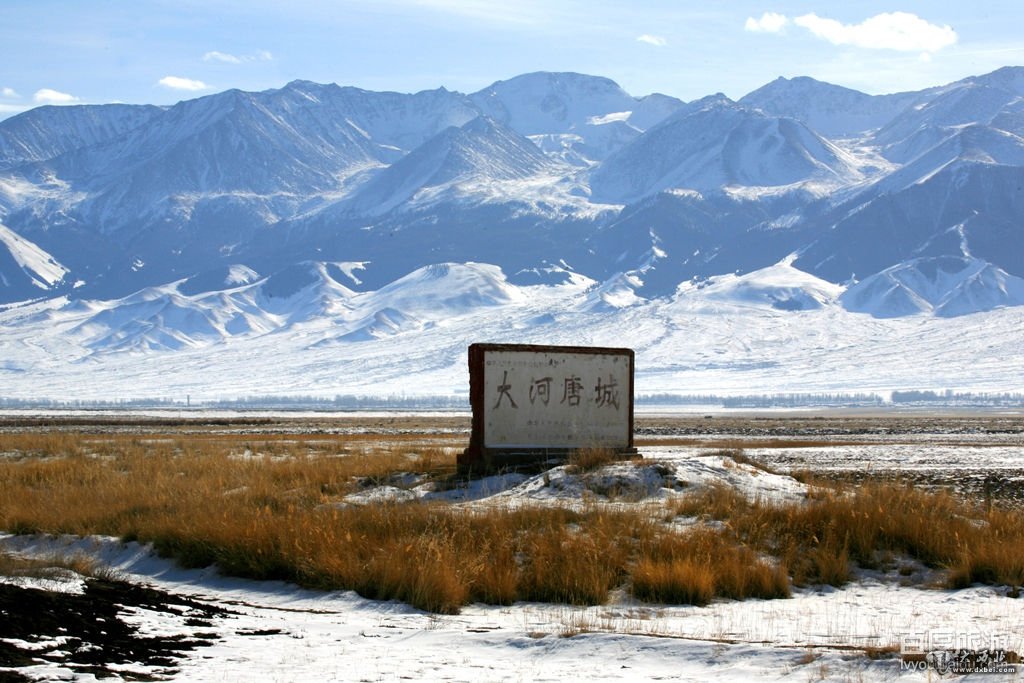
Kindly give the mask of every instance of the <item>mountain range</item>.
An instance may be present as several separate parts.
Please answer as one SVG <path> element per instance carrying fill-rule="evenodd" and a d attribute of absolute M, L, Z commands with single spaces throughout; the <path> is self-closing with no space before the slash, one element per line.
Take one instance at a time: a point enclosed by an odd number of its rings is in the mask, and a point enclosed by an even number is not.
<path fill-rule="evenodd" d="M 560 316 L 573 320 L 579 334 L 569 344 L 604 336 L 599 326 L 643 325 L 644 315 L 671 327 L 695 311 L 727 310 L 803 326 L 813 310 L 861 325 L 946 324 L 997 325 L 996 335 L 1020 335 L 1008 321 L 1024 311 L 1024 66 L 1008 68 L 922 91 L 873 96 L 808 78 L 778 79 L 734 101 L 718 93 L 689 103 L 661 94 L 633 97 L 609 79 L 572 73 L 532 73 L 501 81 L 470 95 L 439 89 L 407 95 L 299 81 L 265 92 L 228 91 L 164 107 L 145 105 L 43 106 L 0 122 L 0 380 L 14 393 L 29 393 L 40 372 L 52 372 L 54 393 L 72 363 L 107 367 L 113 357 L 168 363 L 169 354 L 243 355 L 276 338 L 311 358 L 359 356 L 402 342 L 408 358 L 430 338 L 450 368 L 466 340 L 442 332 L 464 316 L 501 326 L 503 338 L 548 341 Z M 1020 388 L 1020 364 L 1008 386 Z"/>

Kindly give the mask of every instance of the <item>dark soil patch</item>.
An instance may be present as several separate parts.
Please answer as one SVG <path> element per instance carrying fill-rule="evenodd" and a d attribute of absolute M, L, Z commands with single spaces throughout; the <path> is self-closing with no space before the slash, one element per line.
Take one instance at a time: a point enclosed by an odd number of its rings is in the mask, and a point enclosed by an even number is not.
<path fill-rule="evenodd" d="M 211 618 L 231 614 L 221 608 L 147 587 L 120 581 L 89 578 L 82 594 L 51 591 L 0 583 L 0 668 L 0 683 L 30 680 L 12 669 L 49 663 L 57 664 L 80 674 L 90 674 L 98 678 L 116 677 L 126 680 L 148 681 L 165 679 L 175 673 L 177 661 L 194 649 L 212 644 L 219 638 L 216 633 L 197 631 L 212 626 Z M 129 610 L 134 613 L 144 610 L 178 618 L 180 634 L 155 636 L 141 634 L 137 626 L 125 622 L 124 617 Z M 138 671 L 126 671 L 119 667 L 130 664 Z M 24 646 L 9 641 L 24 641 Z"/>

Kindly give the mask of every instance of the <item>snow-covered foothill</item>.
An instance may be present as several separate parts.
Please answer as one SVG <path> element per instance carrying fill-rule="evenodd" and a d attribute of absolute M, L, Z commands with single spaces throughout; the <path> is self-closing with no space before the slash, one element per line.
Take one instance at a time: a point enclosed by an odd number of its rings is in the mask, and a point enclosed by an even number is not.
<path fill-rule="evenodd" d="M 742 275 L 725 275 L 712 278 L 707 281 L 682 283 L 676 296 L 711 302 L 728 302 L 741 305 L 762 306 L 766 305 L 779 310 L 798 311 L 818 309 L 834 303 L 844 291 L 843 287 L 815 277 L 796 268 L 792 264 L 795 256 L 790 256 L 777 264 Z"/>
<path fill-rule="evenodd" d="M 0 372 L 5 396 L 62 398 L 73 384 L 78 399 L 144 395 L 222 398 L 272 393 L 406 395 L 458 394 L 467 388 L 466 346 L 477 341 L 630 347 L 637 353 L 637 392 L 731 394 L 957 388 L 968 391 L 1019 391 L 1019 375 L 1006 371 L 1024 362 L 1018 334 L 1024 306 L 1001 304 L 986 313 L 968 312 L 1000 291 L 1016 292 L 1015 280 L 981 267 L 958 280 L 950 275 L 929 288 L 955 285 L 940 311 L 908 311 L 903 317 L 865 316 L 839 287 L 802 272 L 786 260 L 763 270 L 685 283 L 672 297 L 647 299 L 637 295 L 638 276 L 621 276 L 600 284 L 572 272 L 559 271 L 559 284 L 513 285 L 499 268 L 485 264 L 442 264 L 415 271 L 377 290 L 355 291 L 335 279 L 350 280 L 340 267 L 313 262 L 229 289 L 186 296 L 173 285 L 147 289 L 119 301 L 53 299 L 0 310 L 6 360 Z M 856 286 L 876 313 L 892 309 L 894 298 L 881 298 L 867 281 Z M 927 386 L 922 386 L 919 368 L 930 367 Z M 910 284 L 928 281 L 921 274 Z"/>
<path fill-rule="evenodd" d="M 841 295 L 840 300 L 848 310 L 866 313 L 879 318 L 895 317 L 924 313 L 933 313 L 938 316 L 953 317 L 973 312 L 990 310 L 1000 307 L 1024 305 L 1024 279 L 1013 276 L 985 261 L 968 257 L 922 257 L 889 268 L 850 287 Z"/>

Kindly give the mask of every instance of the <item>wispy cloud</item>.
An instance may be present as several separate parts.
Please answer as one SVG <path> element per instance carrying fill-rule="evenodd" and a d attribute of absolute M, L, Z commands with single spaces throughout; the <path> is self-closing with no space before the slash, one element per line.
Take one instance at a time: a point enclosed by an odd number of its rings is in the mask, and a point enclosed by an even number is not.
<path fill-rule="evenodd" d="M 752 17 L 748 17 L 744 26 L 745 30 L 753 32 L 763 32 L 776 33 L 780 31 L 789 23 L 789 19 L 784 15 L 773 12 L 765 12 L 759 20 Z"/>
<path fill-rule="evenodd" d="M 81 101 L 78 97 L 51 89 L 47 88 L 43 88 L 35 92 L 33 96 L 33 100 L 36 104 L 45 105 L 60 105 L 73 104 Z"/>
<path fill-rule="evenodd" d="M 814 35 L 836 45 L 847 45 L 870 49 L 884 49 L 913 52 L 935 52 L 956 43 L 959 38 L 952 27 L 935 25 L 911 13 L 903 12 L 880 13 L 857 24 L 844 24 L 836 20 L 820 17 L 813 13 L 796 17 L 792 23 L 808 30 Z"/>
<path fill-rule="evenodd" d="M 203 60 L 208 62 L 212 61 L 230 64 L 239 64 L 264 61 L 273 61 L 273 55 L 268 51 L 262 50 L 252 54 L 238 56 L 233 54 L 216 51 L 209 51 L 204 54 Z"/>
<path fill-rule="evenodd" d="M 238 57 L 234 55 L 217 51 L 210 51 L 204 54 L 203 59 L 205 61 L 215 61 L 232 64 L 240 64 L 242 60 Z"/>
<path fill-rule="evenodd" d="M 20 97 L 18 93 L 13 89 L 9 87 L 3 87 L 0 93 L 3 97 L 8 98 L 12 98 L 12 99 Z"/>
<path fill-rule="evenodd" d="M 158 81 L 159 85 L 175 90 L 192 91 L 199 91 L 209 89 L 208 85 L 199 80 L 192 79 L 174 76 L 166 76 Z"/>
<path fill-rule="evenodd" d="M 664 37 L 648 34 L 642 34 L 636 38 L 637 41 L 657 47 L 663 47 L 667 46 L 668 42 Z"/>

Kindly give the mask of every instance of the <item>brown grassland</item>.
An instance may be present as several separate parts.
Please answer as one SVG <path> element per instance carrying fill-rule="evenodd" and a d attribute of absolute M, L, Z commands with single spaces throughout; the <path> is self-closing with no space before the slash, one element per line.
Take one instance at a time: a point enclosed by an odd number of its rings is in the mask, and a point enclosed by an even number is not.
<path fill-rule="evenodd" d="M 226 574 L 257 579 L 279 579 L 314 588 L 355 590 L 366 597 L 401 600 L 431 612 L 452 613 L 471 601 L 505 605 L 518 600 L 600 605 L 621 588 L 642 601 L 704 605 L 715 598 L 787 598 L 793 585 L 847 583 L 856 567 L 886 569 L 906 561 L 937 569 L 948 587 L 981 583 L 1024 585 L 1024 512 L 998 507 L 986 508 L 955 497 L 891 483 L 868 483 L 841 490 L 825 483 L 810 487 L 806 502 L 784 505 L 752 501 L 725 487 L 712 487 L 679 496 L 652 513 L 651 506 L 465 506 L 439 502 L 345 504 L 345 496 L 379 483 L 399 482 L 400 473 L 414 473 L 439 488 L 458 486 L 454 456 L 465 436 L 458 434 L 289 434 L 159 430 L 135 433 L 38 428 L 0 433 L 0 530 L 10 533 L 99 534 L 152 543 L 159 552 L 193 568 L 214 563 Z M 574 464 L 584 470 L 603 465 L 600 453 L 585 453 Z"/>

